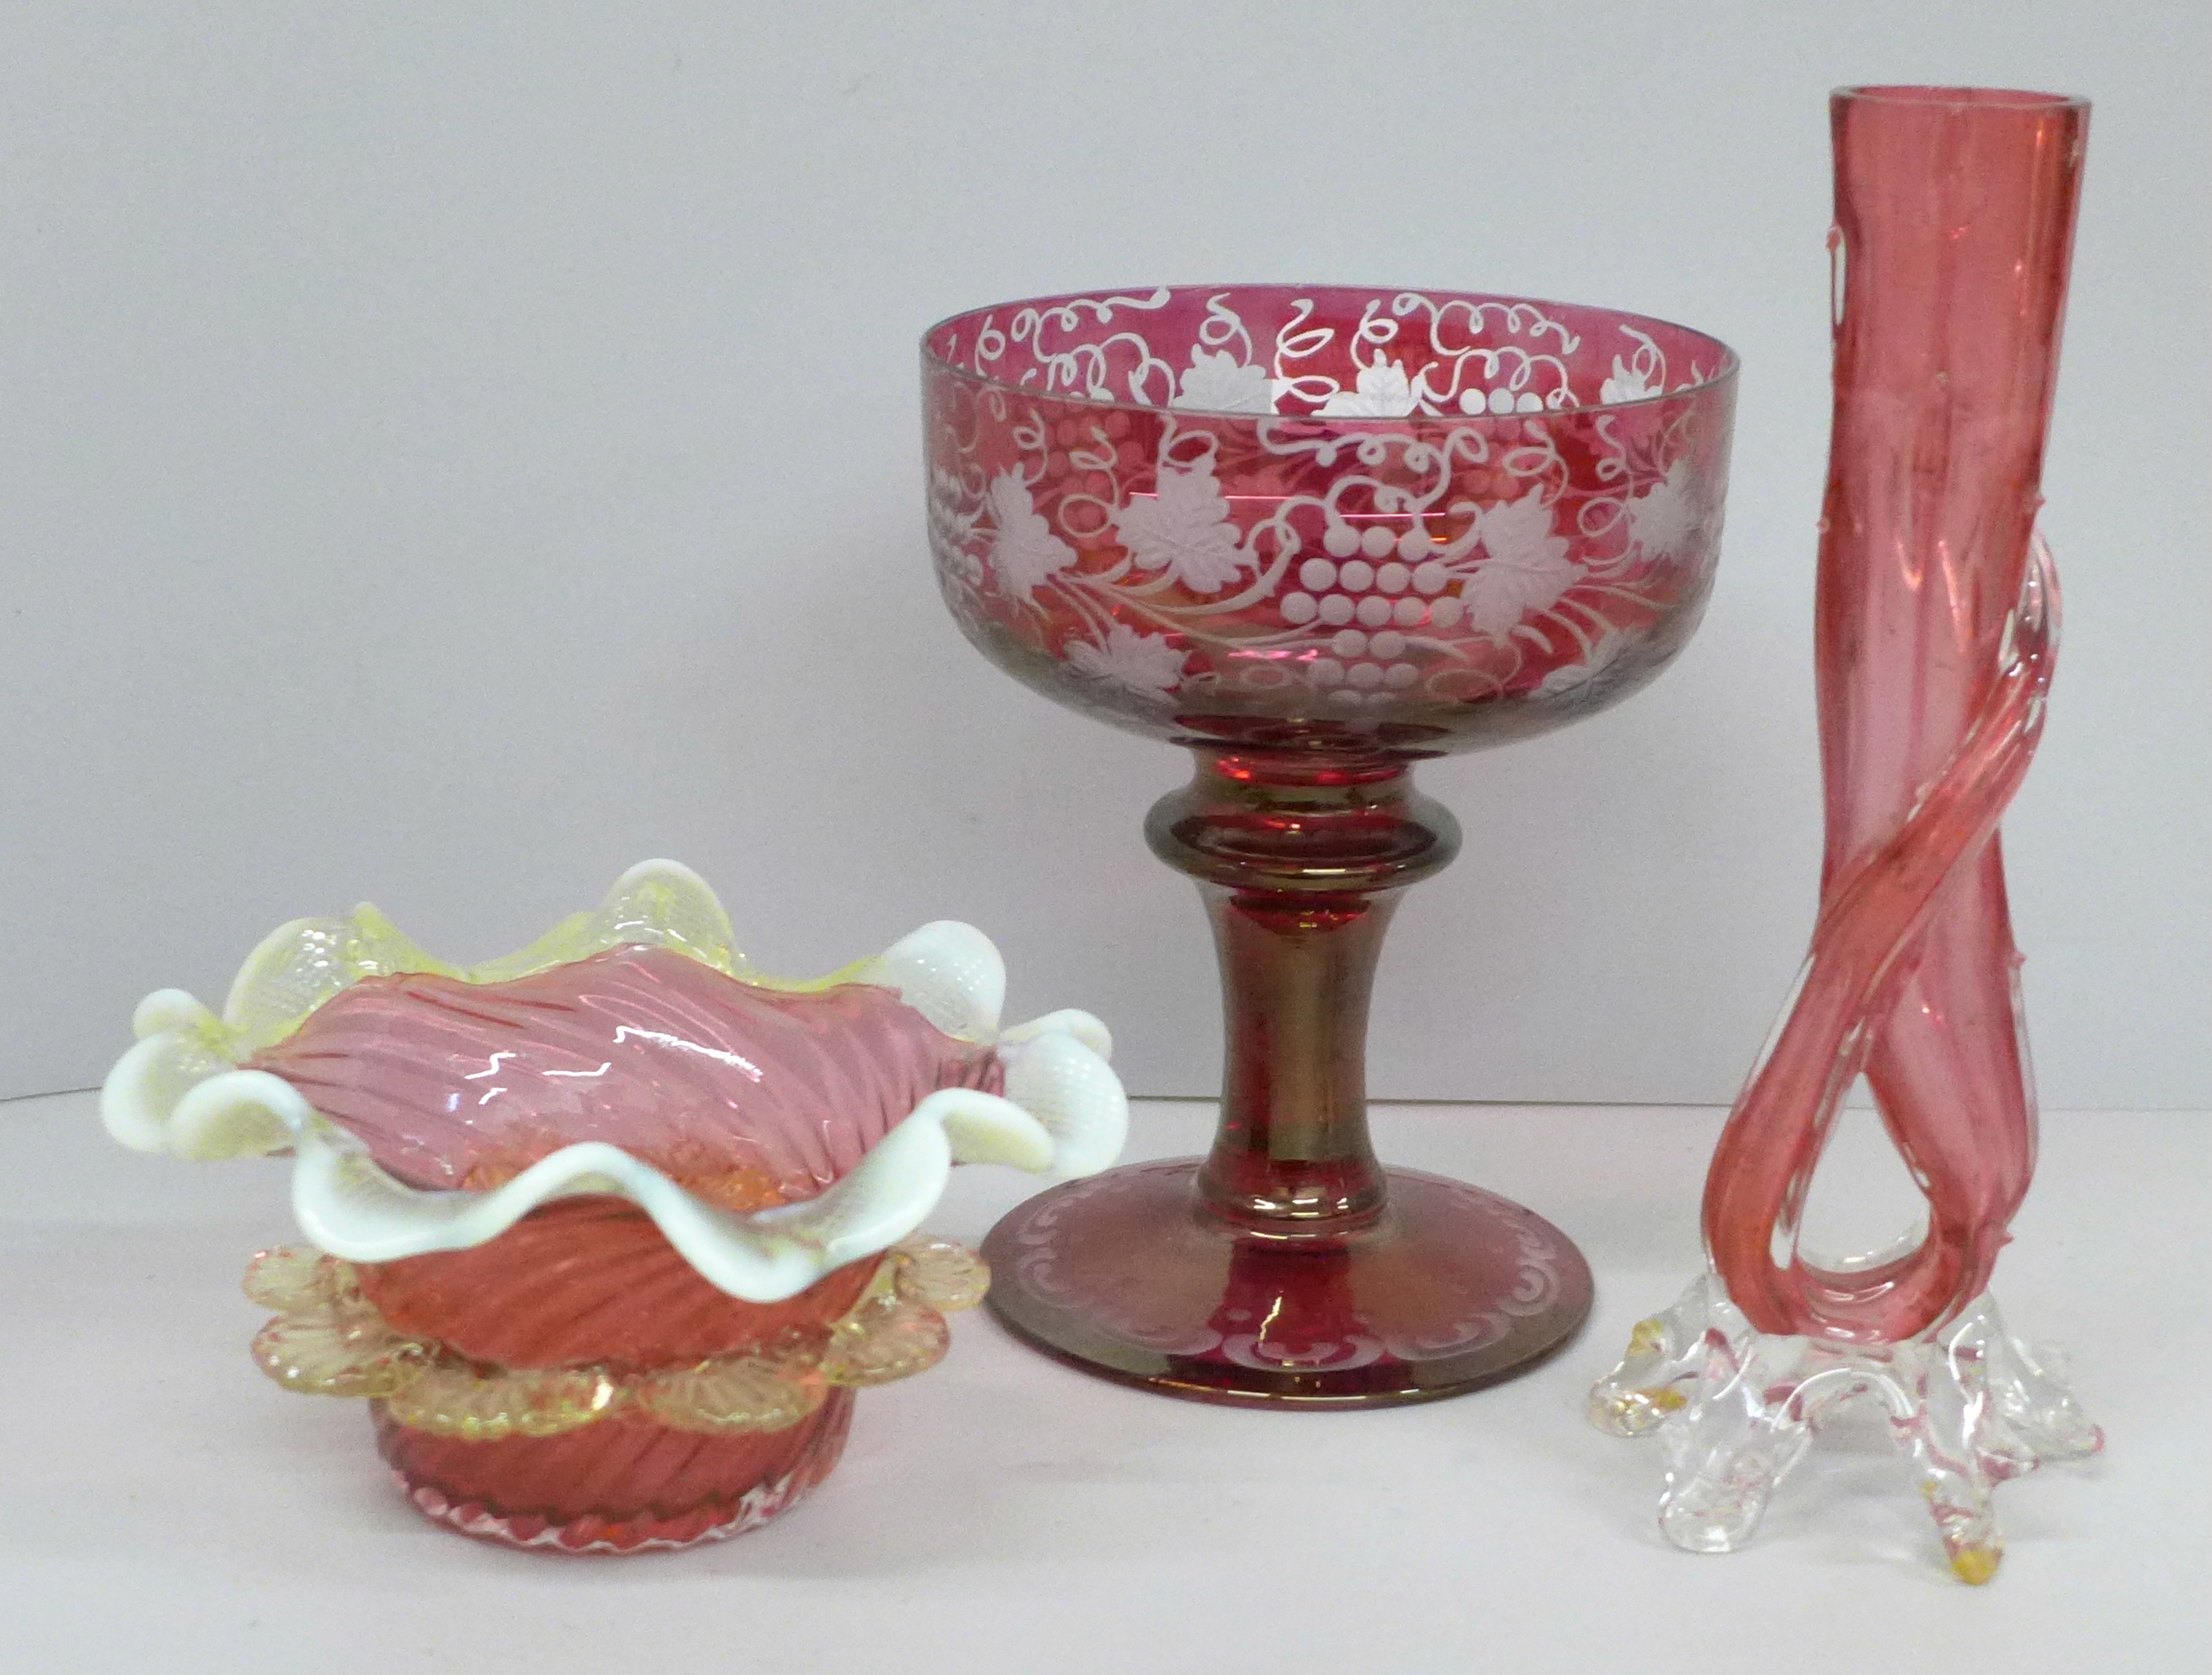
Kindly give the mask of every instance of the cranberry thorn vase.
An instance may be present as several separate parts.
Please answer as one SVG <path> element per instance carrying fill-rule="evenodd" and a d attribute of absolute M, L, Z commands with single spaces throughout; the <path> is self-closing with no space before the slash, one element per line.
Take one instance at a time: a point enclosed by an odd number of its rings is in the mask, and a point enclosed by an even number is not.
<path fill-rule="evenodd" d="M 2006 90 L 1909 87 L 1851 89 L 1833 98 L 1837 285 L 1833 428 L 1817 584 L 1816 659 L 1827 827 L 1820 919 L 1792 1000 L 1731 1113 L 1708 1174 L 1703 1225 L 1711 1267 L 1673 1308 L 1638 1326 L 1626 1358 L 1592 1396 L 1596 1423 L 1624 1435 L 1660 1431 L 1669 1462 L 1661 1523 L 1678 1545 L 1709 1552 L 1739 1546 L 1823 1422 L 1852 1402 L 1872 1401 L 1910 1457 L 1954 1573 L 1970 1583 L 1990 1580 L 2002 1554 L 1990 1503 L 1996 1484 L 2044 1463 L 2094 1453 L 2102 1440 L 2051 1372 L 2008 1333 L 1986 1288 L 2033 1170 L 2036 1120 L 1997 824 L 2038 743 L 2057 652 L 2057 590 L 2048 553 L 2033 535 L 2088 112 L 2081 100 Z M 1819 1259 L 1800 1248 L 1801 1216 L 1844 1097 L 1861 1075 L 1926 1201 L 1927 1223 L 1894 1247 L 1854 1259 Z"/>
<path fill-rule="evenodd" d="M 1400 891 L 1446 866 L 1460 844 L 1453 816 L 1412 784 L 1418 762 L 1534 734 L 1589 715 L 1645 685 L 1688 640 L 1709 592 L 1720 536 L 1736 361 L 1723 344 L 1678 325 L 1600 309 L 1486 295 L 1265 285 L 1171 288 L 1010 303 L 943 322 L 922 344 L 930 529 L 941 592 L 965 635 L 998 666 L 1059 703 L 1192 752 L 1193 780 L 1155 805 L 1145 829 L 1153 852 L 1197 883 L 1219 951 L 1228 1041 L 1219 1129 L 1207 1157 L 1127 1166 L 1043 1193 L 1011 1213 L 987 1240 L 994 1312 L 1021 1337 L 1090 1372 L 1203 1400 L 1267 1405 L 1355 1406 L 1449 1395 L 1507 1376 L 1563 1344 L 1589 1308 L 1589 1271 L 1569 1240 L 1534 1213 L 1472 1186 L 1381 1165 L 1367 1132 L 1365 1038 L 1375 963 Z"/>

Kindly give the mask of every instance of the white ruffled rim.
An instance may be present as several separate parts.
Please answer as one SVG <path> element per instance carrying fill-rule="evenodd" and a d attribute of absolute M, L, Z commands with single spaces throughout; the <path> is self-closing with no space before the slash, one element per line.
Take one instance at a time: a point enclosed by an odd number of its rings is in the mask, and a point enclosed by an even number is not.
<path fill-rule="evenodd" d="M 915 1231 L 940 1199 L 954 1162 L 998 1162 L 1066 1180 L 1097 1172 L 1115 1162 L 1127 1137 L 1127 1098 L 1109 1064 L 1110 1035 L 1091 1014 L 1067 1010 L 1000 1031 L 1006 973 L 997 950 L 979 930 L 951 920 L 927 924 L 880 955 L 810 983 L 787 984 L 755 974 L 734 951 L 727 917 L 703 880 L 672 861 L 649 861 L 624 873 L 596 913 L 577 915 L 518 955 L 461 971 L 427 956 L 367 905 L 344 920 L 298 920 L 273 933 L 246 961 L 220 1018 L 182 990 L 159 990 L 140 1004 L 133 1020 L 140 1041 L 114 1065 L 100 1091 L 101 1119 L 112 1138 L 132 1149 L 202 1161 L 292 1150 L 294 1212 L 304 1235 L 322 1250 L 348 1261 L 378 1262 L 482 1245 L 553 1199 L 611 1193 L 639 1205 L 698 1273 L 726 1293 L 757 1304 L 786 1301 L 841 1266 L 880 1253 Z M 998 1050 L 1006 1095 L 954 1088 L 929 1094 L 849 1172 L 817 1198 L 743 1215 L 713 1206 L 615 1144 L 592 1141 L 560 1149 L 490 1193 L 418 1190 L 395 1180 L 283 1077 L 237 1066 L 363 976 L 428 971 L 476 982 L 499 982 L 614 947 L 639 944 L 667 947 L 747 981 L 803 991 L 859 981 L 891 988 L 945 1034 Z"/>

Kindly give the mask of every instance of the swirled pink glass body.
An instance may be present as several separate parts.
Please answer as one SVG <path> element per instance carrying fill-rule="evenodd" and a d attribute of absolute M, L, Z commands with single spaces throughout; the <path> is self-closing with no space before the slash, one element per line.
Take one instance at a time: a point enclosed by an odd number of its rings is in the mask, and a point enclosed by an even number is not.
<path fill-rule="evenodd" d="M 2033 1170 L 2035 1114 L 1996 824 L 2033 754 L 2056 648 L 2056 580 L 2033 533 L 2087 116 L 2081 101 L 2005 91 L 1903 88 L 1853 89 L 1833 100 L 1838 291 L 1831 464 L 1820 545 L 1816 639 L 1827 828 L 1820 918 L 1792 1006 L 1739 1101 L 1714 1158 L 1705 1206 L 1705 1239 L 1730 1296 L 1761 1332 L 1872 1343 L 1903 1341 L 1954 1314 L 1983 1290 Z M 1844 1272 L 1818 1268 L 1795 1249 L 1799 1217 L 1826 1137 L 1850 1085 L 1863 1070 L 1887 1128 L 1929 1199 L 1927 1236 L 1911 1253 Z"/>
<path fill-rule="evenodd" d="M 950 1085 L 998 1090 L 1004 1077 L 992 1050 L 947 1038 L 888 988 L 855 983 L 797 993 L 743 982 L 669 950 L 629 945 L 489 986 L 426 974 L 368 979 L 337 996 L 252 1063 L 291 1082 L 321 1113 L 362 1139 L 379 1163 L 410 1184 L 435 1188 L 494 1186 L 558 1148 L 594 1139 L 615 1144 L 738 1210 L 811 1198 L 846 1173 L 927 1094 Z"/>
<path fill-rule="evenodd" d="M 853 982 L 796 992 L 742 980 L 669 949 L 634 944 L 493 984 L 421 973 L 368 978 L 344 989 L 249 1064 L 287 1080 L 395 1176 L 427 1190 L 492 1190 L 556 1150 L 588 1140 L 621 1145 L 710 1203 L 740 1213 L 816 1197 L 853 1169 L 929 1093 L 951 1086 L 999 1091 L 1006 1078 L 995 1049 L 947 1036 L 889 987 Z M 829 1340 L 886 1259 L 872 1254 L 835 1270 L 796 1296 L 763 1305 L 725 1293 L 690 1265 L 641 1207 L 614 1196 L 587 1193 L 544 1203 L 488 1243 L 356 1266 L 352 1278 L 380 1326 L 434 1345 L 485 1375 L 580 1368 L 617 1379 Z M 777 1423 L 685 1429 L 635 1406 L 574 1428 L 480 1436 L 405 1423 L 382 1400 L 373 1410 L 379 1446 L 414 1506 L 434 1520 L 490 1540 L 563 1552 L 635 1552 L 735 1534 L 780 1514 L 817 1486 L 836 1465 L 851 1423 L 852 1391 L 839 1387 Z"/>

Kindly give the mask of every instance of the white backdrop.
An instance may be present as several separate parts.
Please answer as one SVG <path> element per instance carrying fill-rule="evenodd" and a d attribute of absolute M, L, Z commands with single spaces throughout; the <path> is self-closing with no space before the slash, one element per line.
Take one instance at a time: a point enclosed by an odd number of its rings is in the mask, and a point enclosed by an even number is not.
<path fill-rule="evenodd" d="M 2212 686 L 2201 647 L 2212 615 L 2212 316 L 2206 293 L 2212 8 L 2034 3 L 1151 5 L 107 7 L 56 1 L 0 20 L 0 1095 L 88 1084 L 125 1043 L 134 999 L 171 983 L 216 1000 L 244 952 L 279 919 L 373 898 L 433 950 L 469 960 L 516 945 L 648 854 L 687 859 L 720 888 L 756 959 L 794 974 L 827 968 L 938 915 L 973 919 L 1007 951 L 1018 1010 L 1084 1004 L 1114 1024 L 1136 1091 L 1210 1092 L 1218 1049 L 1211 954 L 1188 885 L 1148 857 L 1138 822 L 1185 762 L 1049 707 L 969 652 L 939 608 L 924 548 L 915 339 L 962 306 L 1076 287 L 1259 277 L 1493 289 L 1611 304 L 1687 321 L 1729 339 L 1746 361 L 1723 574 L 1701 638 L 1650 694 L 1555 737 L 1423 770 L 1468 830 L 1460 864 L 1406 903 L 1377 993 L 1373 1083 L 1395 1097 L 1718 1101 L 1731 1095 L 1787 986 L 1811 921 L 1819 836 L 1808 619 L 1827 401 L 1826 91 L 1850 81 L 1970 81 L 2081 92 L 2097 101 L 2045 517 L 2068 587 L 2066 644 L 2048 738 L 2006 833 L 2044 1090 L 2052 1105 L 2212 1105 Z"/>

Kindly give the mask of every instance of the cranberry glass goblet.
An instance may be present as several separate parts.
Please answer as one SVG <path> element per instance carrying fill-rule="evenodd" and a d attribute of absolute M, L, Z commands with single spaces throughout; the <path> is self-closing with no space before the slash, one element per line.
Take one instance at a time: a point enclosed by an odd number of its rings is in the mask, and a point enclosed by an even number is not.
<path fill-rule="evenodd" d="M 1229 1039 L 1220 1129 L 1207 1158 L 1129 1166 L 1032 1198 L 988 1239 L 993 1308 L 1018 1335 L 1091 1371 L 1188 1396 L 1231 1403 L 1354 1406 L 1447 1395 L 1495 1380 L 1556 1348 L 1587 1314 L 1591 1280 L 1578 1251 L 1547 1222 L 1477 1187 L 1378 1164 L 1365 1126 L 1364 1035 L 1373 968 L 1398 891 L 1445 866 L 1459 846 L 1453 816 L 1410 783 L 1415 762 L 1530 735 L 1591 713 L 1645 684 L 1687 640 L 1708 592 L 1719 539 L 1736 361 L 1721 343 L 1676 325 L 1600 309 L 1478 295 L 1285 286 L 1213 286 L 1042 300 L 970 313 L 933 327 L 923 342 L 931 538 L 943 595 L 966 635 L 1000 667 L 1059 702 L 1194 752 L 1194 779 L 1154 806 L 1146 828 L 1155 853 L 1198 881 L 1219 946 Z"/>

